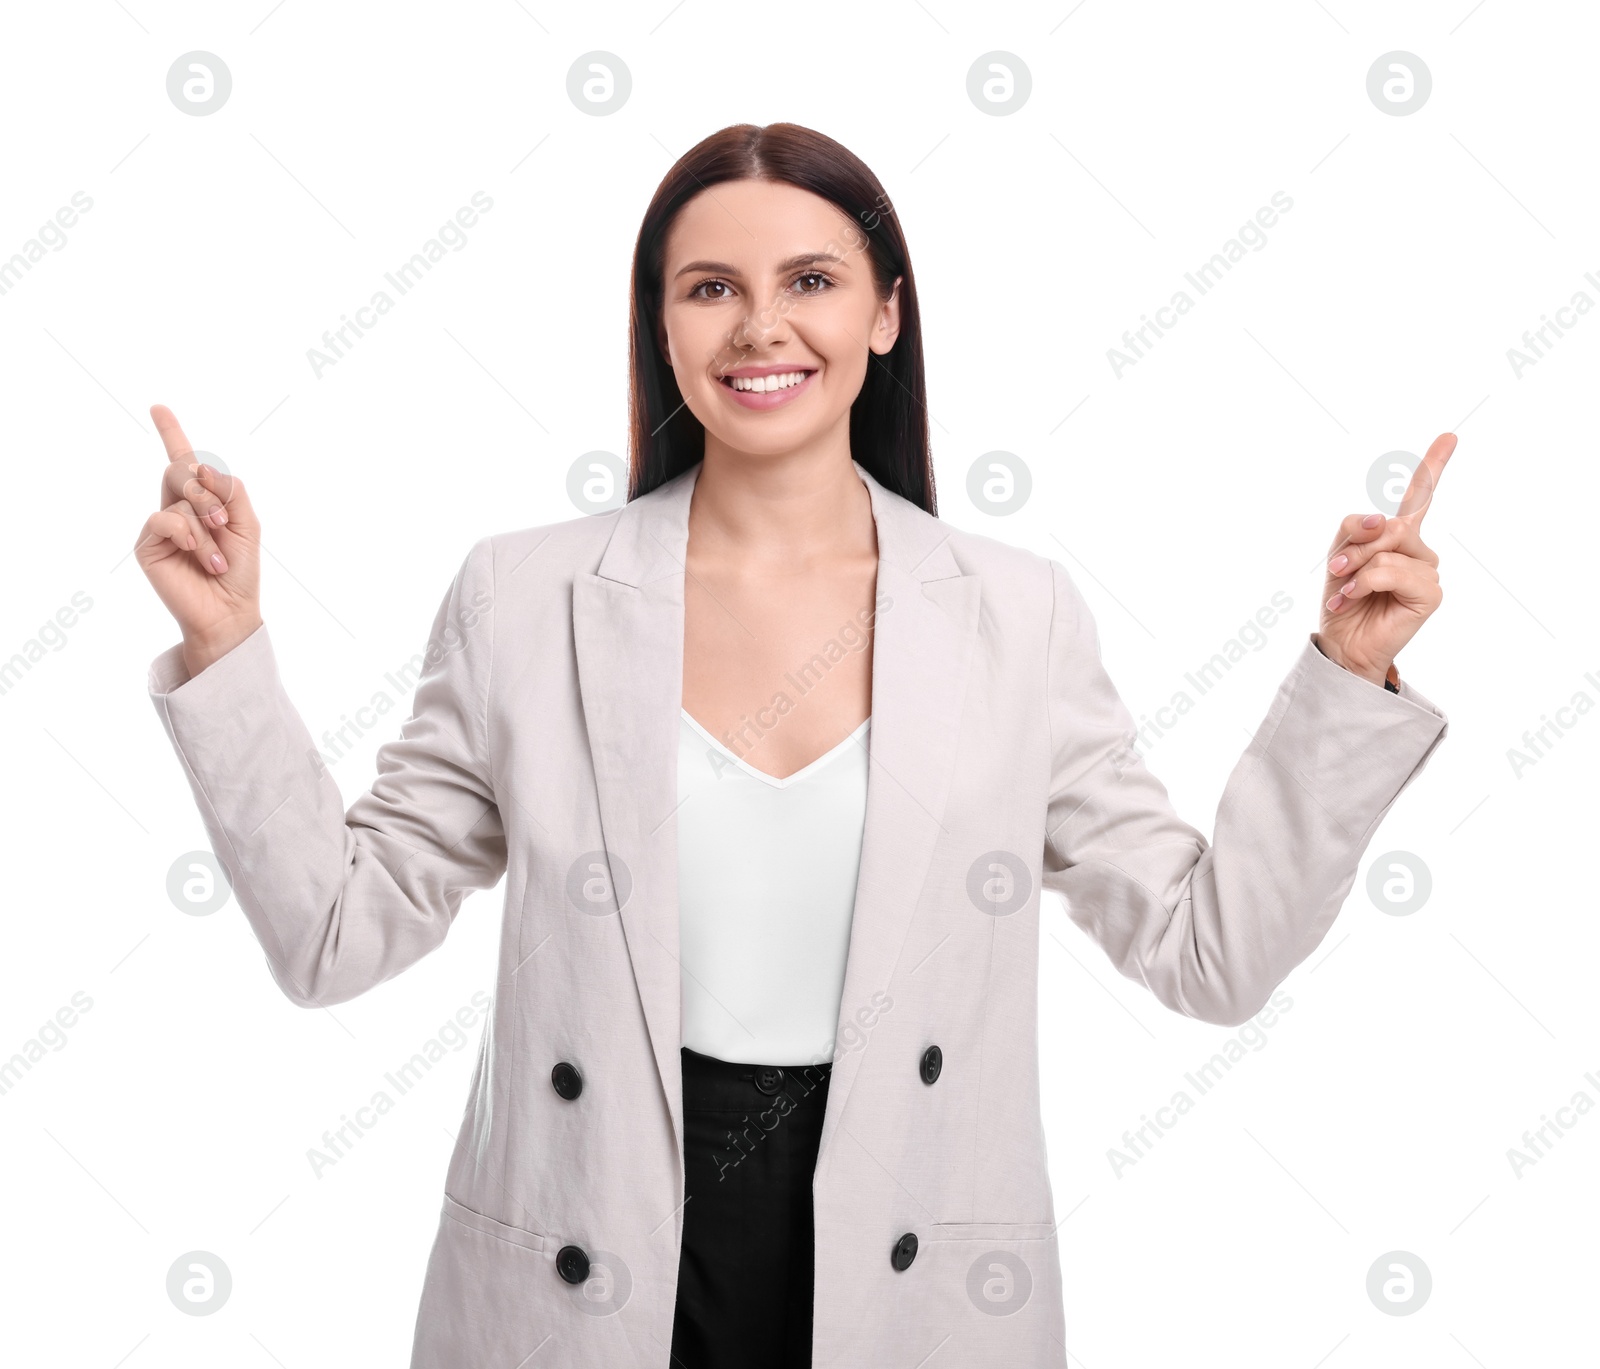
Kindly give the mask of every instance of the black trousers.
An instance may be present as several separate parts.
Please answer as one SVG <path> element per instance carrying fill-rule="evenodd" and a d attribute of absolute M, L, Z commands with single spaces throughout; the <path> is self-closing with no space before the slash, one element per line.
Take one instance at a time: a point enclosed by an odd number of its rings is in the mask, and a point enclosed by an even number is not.
<path fill-rule="evenodd" d="M 812 1185 L 832 1064 L 777 1066 L 728 1062 L 681 1047 L 682 1055 L 687 1197 L 672 1346 L 672 1369 L 809 1369 L 811 1362 L 814 1268 Z"/>

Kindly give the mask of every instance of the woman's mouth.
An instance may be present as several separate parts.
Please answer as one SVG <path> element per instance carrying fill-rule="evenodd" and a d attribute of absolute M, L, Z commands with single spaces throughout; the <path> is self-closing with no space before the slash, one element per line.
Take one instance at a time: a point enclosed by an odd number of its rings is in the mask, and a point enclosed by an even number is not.
<path fill-rule="evenodd" d="M 737 404 L 750 409 L 767 410 L 786 404 L 806 391 L 816 371 L 810 368 L 796 368 L 791 370 L 760 376 L 723 376 L 719 382 Z"/>

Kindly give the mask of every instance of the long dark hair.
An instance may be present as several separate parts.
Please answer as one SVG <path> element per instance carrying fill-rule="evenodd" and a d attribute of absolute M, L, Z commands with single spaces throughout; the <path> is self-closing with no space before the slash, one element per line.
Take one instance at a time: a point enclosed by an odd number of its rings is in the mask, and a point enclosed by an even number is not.
<path fill-rule="evenodd" d="M 721 129 L 684 153 L 666 174 L 650 202 L 639 231 L 633 260 L 630 335 L 630 501 L 652 490 L 704 458 L 705 429 L 684 402 L 671 367 L 656 342 L 663 297 L 663 250 L 666 235 L 681 206 L 703 189 L 734 179 L 759 179 L 795 185 L 829 200 L 850 218 L 865 239 L 878 298 L 886 301 L 898 275 L 900 327 L 896 342 L 886 355 L 871 354 L 862 388 L 851 408 L 849 437 L 853 457 L 881 484 L 933 514 L 936 508 L 927 415 L 923 352 L 915 282 L 903 233 L 880 181 L 857 156 L 828 136 L 794 123 L 740 124 Z"/>

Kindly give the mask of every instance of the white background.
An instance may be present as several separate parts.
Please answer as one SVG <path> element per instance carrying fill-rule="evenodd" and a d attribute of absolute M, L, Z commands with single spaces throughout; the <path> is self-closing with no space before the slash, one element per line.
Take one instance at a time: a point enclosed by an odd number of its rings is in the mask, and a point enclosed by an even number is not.
<path fill-rule="evenodd" d="M 1519 777 L 1507 753 L 1577 692 L 1600 698 L 1586 547 L 1595 493 L 1593 409 L 1600 317 L 1587 315 L 1519 378 L 1506 352 L 1600 273 L 1595 11 L 1577 2 L 1147 4 L 595 5 L 106 4 L 9 6 L 0 61 L 5 136 L 1 260 L 82 190 L 94 206 L 0 298 L 8 486 L 0 661 L 26 646 L 81 591 L 93 605 L 0 699 L 7 782 L 7 946 L 0 972 L 0 1060 L 81 992 L 93 1005 L 0 1101 L 7 1193 L 0 1358 L 66 1366 L 402 1365 L 479 1027 L 336 1166 L 314 1175 L 306 1153 L 494 978 L 499 892 L 473 897 L 443 947 L 400 978 L 327 1013 L 284 1000 L 237 906 L 191 918 L 166 897 L 168 868 L 208 839 L 145 689 L 147 664 L 178 635 L 130 555 L 165 462 L 147 406 L 171 404 L 193 440 L 247 480 L 265 529 L 264 610 L 289 692 L 318 737 L 420 650 L 448 581 L 477 537 L 570 517 L 565 472 L 584 451 L 625 452 L 627 273 L 642 209 L 674 158 L 724 124 L 795 120 L 842 140 L 881 176 L 907 233 L 922 298 L 941 517 L 1063 561 L 1095 610 L 1107 665 L 1136 718 L 1158 707 L 1279 590 L 1295 609 L 1146 756 L 1184 816 L 1208 834 L 1223 783 L 1316 620 L 1324 553 L 1380 455 L 1461 434 L 1424 532 L 1439 555 L 1445 602 L 1397 664 L 1450 717 L 1449 736 L 1385 820 L 1364 860 L 1402 850 L 1432 871 L 1432 897 L 1408 917 L 1377 911 L 1361 874 L 1328 940 L 1283 986 L 1293 1005 L 1214 1090 L 1120 1177 L 1106 1153 L 1235 1033 L 1168 1013 L 1046 900 L 1041 952 L 1044 1095 L 1073 1365 L 1504 1366 L 1566 1362 L 1591 1343 L 1600 1118 L 1588 1114 L 1519 1178 L 1506 1152 L 1580 1090 L 1600 1102 L 1595 903 L 1587 880 L 1599 722 L 1590 712 Z M 447 259 L 320 379 L 306 352 L 481 189 L 495 204 Z M 1106 353 L 1280 190 L 1294 206 L 1223 282 L 1120 379 Z M 171 1262 L 193 1249 L 220 1255 L 235 1287 L 216 1316 L 182 1316 L 164 1292 Z M 1035 478 L 1031 502 L 1000 519 L 968 501 L 967 468 L 995 448 L 1021 455 Z M 234 90 L 216 114 L 191 118 L 167 98 L 167 68 L 192 49 L 222 57 Z M 1434 78 L 1425 107 L 1394 118 L 1367 98 L 1367 68 L 1392 49 L 1420 55 Z M 1414 1316 L 1385 1316 L 1366 1295 L 1368 1267 L 1398 1249 L 1427 1263 L 1433 1295 Z M 574 107 L 565 74 L 589 50 L 616 53 L 633 74 L 631 99 L 607 118 Z M 1033 76 L 1028 103 L 998 118 L 967 98 L 967 69 L 992 49 L 1017 55 Z M 348 802 L 371 782 L 375 748 L 397 734 L 409 697 L 333 769 Z"/>

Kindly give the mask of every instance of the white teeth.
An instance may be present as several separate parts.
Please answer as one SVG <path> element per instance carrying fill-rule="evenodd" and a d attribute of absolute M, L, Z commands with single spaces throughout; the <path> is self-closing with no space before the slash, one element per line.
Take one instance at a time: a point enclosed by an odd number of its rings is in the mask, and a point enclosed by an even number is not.
<path fill-rule="evenodd" d="M 757 392 L 765 392 L 790 387 L 801 383 L 808 373 L 800 371 L 757 377 L 733 377 L 730 381 L 732 387 L 738 390 Z"/>

